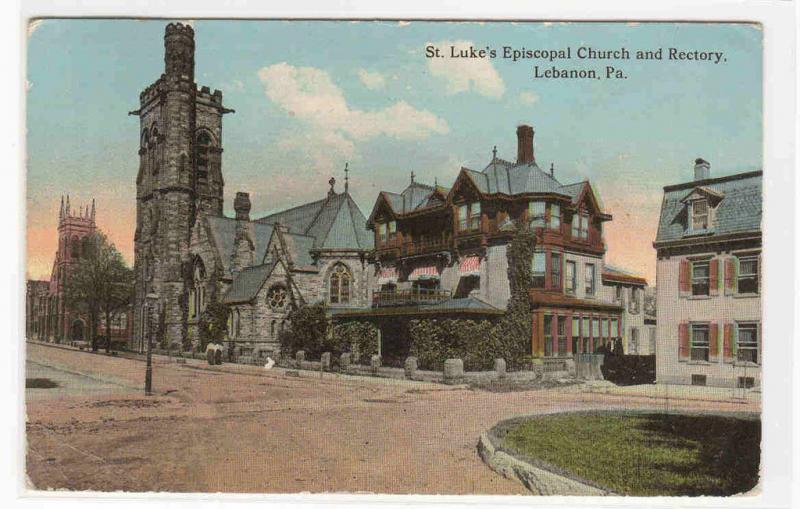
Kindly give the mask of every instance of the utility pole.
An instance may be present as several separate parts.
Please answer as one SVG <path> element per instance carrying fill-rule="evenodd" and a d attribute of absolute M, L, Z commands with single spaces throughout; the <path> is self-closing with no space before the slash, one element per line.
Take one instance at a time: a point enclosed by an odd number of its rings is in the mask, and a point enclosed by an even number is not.
<path fill-rule="evenodd" d="M 149 301 L 145 306 L 147 313 L 147 331 L 146 335 L 147 339 L 146 361 L 145 384 L 145 395 L 149 396 L 152 395 L 152 335 L 155 328 L 152 314 L 157 304 L 157 296 L 150 294 L 145 297 Z"/>

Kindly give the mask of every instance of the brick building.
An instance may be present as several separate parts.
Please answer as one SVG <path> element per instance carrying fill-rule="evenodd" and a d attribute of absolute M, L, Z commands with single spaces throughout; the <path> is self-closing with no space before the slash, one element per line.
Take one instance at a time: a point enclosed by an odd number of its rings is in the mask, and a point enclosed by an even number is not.
<path fill-rule="evenodd" d="M 233 111 L 222 105 L 222 92 L 198 86 L 194 81 L 194 32 L 190 26 L 170 23 L 165 30 L 165 74 L 140 94 L 140 109 L 130 113 L 140 116 L 140 164 L 137 179 L 137 223 L 135 237 L 135 346 L 142 350 L 148 336 L 177 348 L 198 340 L 198 323 L 204 308 L 214 299 L 231 306 L 228 341 L 245 356 L 278 349 L 277 336 L 285 322 L 290 303 L 325 301 L 335 308 L 367 305 L 366 256 L 372 248 L 372 235 L 366 228 L 366 218 L 349 195 L 347 177 L 343 192 L 335 192 L 335 179 L 329 181 L 330 189 L 322 199 L 251 221 L 249 193 L 236 193 L 234 219 L 223 216 L 222 115 Z"/>
<path fill-rule="evenodd" d="M 494 149 L 492 158 L 481 172 L 462 167 L 451 188 L 423 184 L 413 179 L 402 193 L 380 192 L 370 216 L 369 227 L 374 231 L 375 245 L 371 308 L 338 313 L 340 319 L 366 319 L 379 324 L 382 340 L 381 351 L 400 357 L 408 353 L 403 322 L 418 316 L 467 316 L 487 319 L 502 314 L 510 297 L 506 251 L 520 221 L 529 223 L 536 233 L 536 250 L 532 261 L 533 281 L 529 299 L 535 316 L 530 351 L 536 357 L 565 358 L 581 352 L 594 352 L 602 345 L 608 346 L 618 339 L 626 346 L 629 335 L 639 336 L 644 325 L 642 302 L 645 279 L 604 264 L 603 224 L 613 218 L 604 209 L 595 188 L 587 181 L 563 185 L 556 178 L 554 167 L 544 172 L 535 161 L 533 145 L 534 129 L 524 124 L 517 128 L 517 162 L 500 159 Z"/>
<path fill-rule="evenodd" d="M 657 249 L 657 382 L 747 388 L 760 385 L 761 361 L 761 325 L 762 171 L 757 171 L 714 178 L 710 177 L 710 164 L 702 159 L 696 159 L 694 180 L 665 187 L 657 236 L 653 246 Z"/>
<path fill-rule="evenodd" d="M 86 340 L 89 336 L 89 320 L 86 315 L 70 307 L 66 298 L 66 284 L 85 251 L 86 238 L 97 231 L 95 219 L 96 214 L 94 200 L 90 206 L 85 206 L 76 211 L 71 208 L 69 196 L 65 200 L 62 196 L 58 224 L 58 244 L 49 281 L 28 281 L 26 287 L 26 338 L 30 339 L 60 343 Z M 129 312 L 126 310 L 115 314 L 112 318 L 111 336 L 112 340 L 127 341 L 130 336 Z M 98 335 L 107 336 L 104 323 L 98 325 Z"/>

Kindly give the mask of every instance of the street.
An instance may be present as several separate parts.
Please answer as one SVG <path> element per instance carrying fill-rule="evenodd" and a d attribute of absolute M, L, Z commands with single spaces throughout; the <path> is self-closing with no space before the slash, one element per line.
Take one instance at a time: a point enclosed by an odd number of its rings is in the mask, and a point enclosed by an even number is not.
<path fill-rule="evenodd" d="M 154 357 L 154 395 L 146 398 L 142 390 L 145 366 L 142 360 L 82 352 L 27 343 L 28 377 L 49 378 L 64 384 L 54 389 L 27 389 L 27 474 L 37 489 L 268 493 L 327 492 L 418 494 L 530 494 L 522 485 L 497 475 L 483 464 L 475 450 L 479 435 L 500 420 L 518 415 L 593 408 L 658 408 L 733 411 L 759 411 L 759 402 L 714 402 L 586 393 L 579 385 L 556 389 L 498 393 L 461 387 L 300 371 L 300 377 L 288 376 L 284 369 L 234 365 L 210 366 L 194 359 L 178 365 L 173 358 Z"/>

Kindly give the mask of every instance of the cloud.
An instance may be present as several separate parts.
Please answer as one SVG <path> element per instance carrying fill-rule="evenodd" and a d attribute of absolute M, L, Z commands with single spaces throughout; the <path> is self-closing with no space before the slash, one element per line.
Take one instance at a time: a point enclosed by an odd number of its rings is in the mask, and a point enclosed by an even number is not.
<path fill-rule="evenodd" d="M 292 116 L 323 132 L 329 132 L 352 141 L 363 141 L 382 135 L 404 140 L 422 140 L 433 134 L 445 134 L 450 131 L 445 120 L 426 110 L 418 110 L 404 101 L 399 101 L 383 109 L 367 111 L 353 108 L 347 102 L 341 89 L 335 85 L 327 72 L 313 67 L 296 67 L 285 62 L 262 68 L 258 73 L 267 97 L 275 104 Z"/>
<path fill-rule="evenodd" d="M 382 89 L 385 85 L 385 78 L 381 73 L 376 71 L 374 72 L 367 71 L 366 69 L 358 69 L 358 75 L 359 79 L 368 89 L 373 90 Z"/>
<path fill-rule="evenodd" d="M 519 101 L 524 104 L 528 105 L 532 105 L 539 101 L 539 97 L 537 93 L 528 91 L 524 91 L 519 94 Z"/>
<path fill-rule="evenodd" d="M 474 59 L 466 58 L 462 59 L 445 57 L 428 59 L 428 67 L 431 74 L 438 79 L 446 84 L 446 92 L 450 95 L 466 92 L 473 91 L 490 98 L 501 98 L 505 91 L 505 84 L 489 59 Z M 444 40 L 434 43 L 426 43 L 442 49 L 448 56 L 452 45 L 457 49 L 466 49 L 475 45 L 470 41 L 463 40 L 453 41 Z"/>

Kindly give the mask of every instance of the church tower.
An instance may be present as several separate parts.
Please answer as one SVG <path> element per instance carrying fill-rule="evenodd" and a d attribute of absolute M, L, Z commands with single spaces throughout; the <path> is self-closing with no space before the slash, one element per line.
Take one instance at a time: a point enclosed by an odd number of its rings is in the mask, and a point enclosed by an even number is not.
<path fill-rule="evenodd" d="M 137 178 L 137 221 L 134 241 L 136 289 L 134 316 L 134 344 L 143 351 L 147 334 L 156 342 L 164 341 L 177 346 L 186 338 L 186 328 L 189 273 L 188 265 L 191 228 L 200 215 L 222 215 L 224 185 L 221 167 L 222 141 L 222 116 L 231 111 L 222 106 L 222 92 L 204 87 L 198 89 L 194 79 L 194 29 L 178 22 L 166 25 L 164 40 L 165 71 L 158 80 L 141 92 L 139 109 L 130 113 L 140 117 L 139 168 Z"/>

